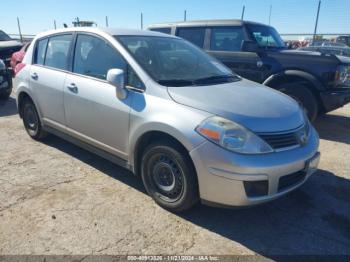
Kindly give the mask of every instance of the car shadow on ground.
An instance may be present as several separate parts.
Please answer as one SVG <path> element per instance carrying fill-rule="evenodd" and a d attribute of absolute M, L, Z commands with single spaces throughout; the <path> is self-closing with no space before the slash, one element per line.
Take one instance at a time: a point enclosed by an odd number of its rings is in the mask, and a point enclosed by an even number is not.
<path fill-rule="evenodd" d="M 0 98 L 0 117 L 9 116 L 17 114 L 17 110 L 16 101 L 14 98 L 10 97 L 10 98 L 6 100 L 1 100 Z"/>
<path fill-rule="evenodd" d="M 238 243 L 263 256 L 279 260 L 278 255 L 309 254 L 350 254 L 350 181 L 323 170 L 319 170 L 316 174 L 311 177 L 300 189 L 280 199 L 261 206 L 243 209 L 221 209 L 204 206 L 199 204 L 189 211 L 178 215 L 196 225 L 197 225 Z M 146 194 L 141 179 L 133 175 L 128 171 L 112 163 L 54 136 L 49 136 L 45 141 L 46 145 L 56 148 L 93 167 L 101 172 Z"/>
<path fill-rule="evenodd" d="M 325 115 L 319 116 L 317 120 L 313 123 L 318 132 L 321 139 L 349 144 L 350 144 L 350 116 L 330 114 Z"/>

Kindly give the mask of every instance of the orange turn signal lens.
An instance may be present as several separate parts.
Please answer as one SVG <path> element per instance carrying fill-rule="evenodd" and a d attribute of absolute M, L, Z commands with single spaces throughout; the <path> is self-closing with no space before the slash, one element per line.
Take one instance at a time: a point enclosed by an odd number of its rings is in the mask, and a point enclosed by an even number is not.
<path fill-rule="evenodd" d="M 211 130 L 206 128 L 199 128 L 198 131 L 200 133 L 204 136 L 210 139 L 216 140 L 220 140 L 220 132 Z"/>

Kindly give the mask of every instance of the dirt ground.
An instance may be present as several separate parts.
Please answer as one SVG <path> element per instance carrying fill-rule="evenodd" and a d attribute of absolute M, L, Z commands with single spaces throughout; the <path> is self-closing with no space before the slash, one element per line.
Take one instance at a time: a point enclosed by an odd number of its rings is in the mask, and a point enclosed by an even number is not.
<path fill-rule="evenodd" d="M 9 101 L 0 103 L 0 254 L 150 254 L 257 254 L 270 258 L 275 255 L 288 254 L 350 254 L 350 105 L 318 119 L 315 125 L 321 136 L 320 150 L 322 154 L 320 169 L 303 187 L 281 199 L 262 206 L 240 210 L 229 210 L 213 208 L 199 205 L 189 212 L 179 215 L 170 213 L 157 206 L 146 194 L 140 179 L 133 176 L 127 171 L 113 164 L 52 135 L 43 143 L 35 142 L 28 137 L 16 112 L 15 101 L 12 97 Z"/>

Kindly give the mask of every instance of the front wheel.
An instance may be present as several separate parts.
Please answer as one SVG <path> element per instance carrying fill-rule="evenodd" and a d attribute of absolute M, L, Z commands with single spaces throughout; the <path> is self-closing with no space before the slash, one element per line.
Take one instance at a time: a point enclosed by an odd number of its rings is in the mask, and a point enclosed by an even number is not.
<path fill-rule="evenodd" d="M 318 115 L 319 109 L 318 101 L 310 89 L 303 85 L 299 83 L 287 83 L 289 84 L 284 84 L 278 87 L 278 90 L 288 95 L 297 101 L 304 109 L 307 114 L 311 122 L 315 121 Z"/>
<path fill-rule="evenodd" d="M 141 164 L 141 174 L 144 185 L 148 193 L 154 200 L 158 204 L 164 208 L 176 212 L 180 212 L 189 209 L 198 202 L 199 198 L 198 193 L 198 186 L 196 174 L 193 165 L 186 152 L 179 146 L 175 143 L 165 141 L 152 144 L 144 151 Z"/>

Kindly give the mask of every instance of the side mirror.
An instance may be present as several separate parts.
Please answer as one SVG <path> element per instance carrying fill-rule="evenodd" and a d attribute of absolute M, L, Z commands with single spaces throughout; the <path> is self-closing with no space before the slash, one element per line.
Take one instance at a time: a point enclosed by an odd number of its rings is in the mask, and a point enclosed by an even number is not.
<path fill-rule="evenodd" d="M 107 80 L 109 84 L 113 85 L 116 89 L 116 96 L 120 99 L 122 100 L 126 98 L 127 96 L 127 91 L 125 87 L 125 75 L 123 70 L 119 69 L 110 69 L 107 74 Z"/>
<path fill-rule="evenodd" d="M 259 46 L 256 42 L 252 41 L 243 40 L 241 46 L 241 51 L 246 52 L 258 52 L 259 50 Z"/>

